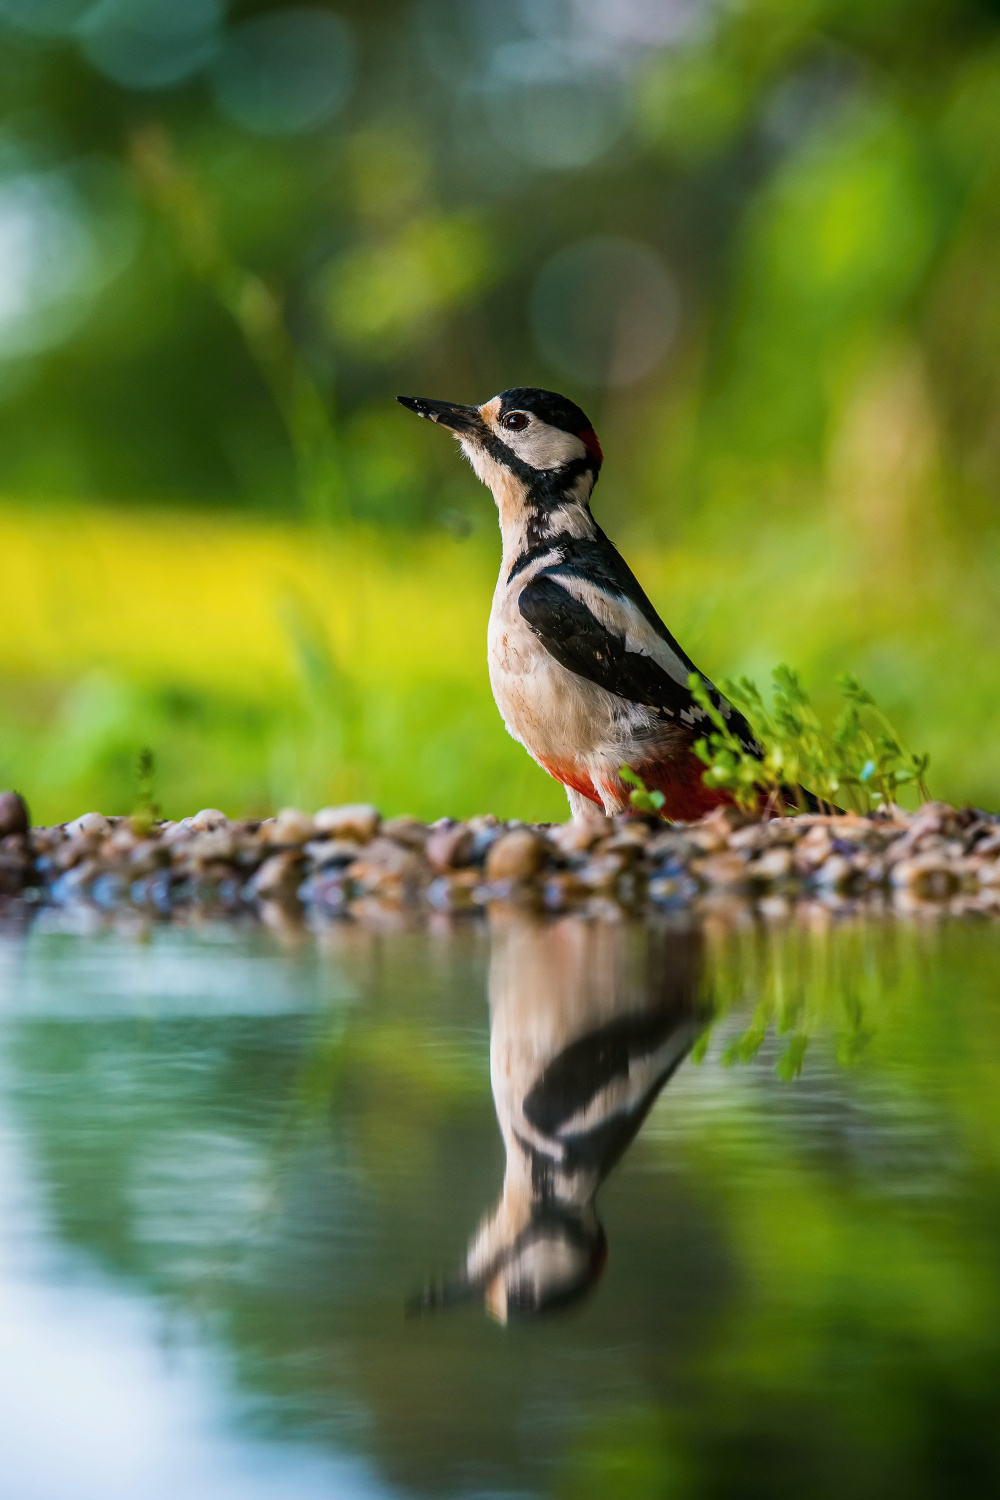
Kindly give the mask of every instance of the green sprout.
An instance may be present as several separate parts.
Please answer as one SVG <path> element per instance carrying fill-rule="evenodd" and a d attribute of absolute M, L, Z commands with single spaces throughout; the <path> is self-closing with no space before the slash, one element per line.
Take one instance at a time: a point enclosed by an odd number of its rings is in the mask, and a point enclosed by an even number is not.
<path fill-rule="evenodd" d="M 136 766 L 137 784 L 137 802 L 130 819 L 133 832 L 146 838 L 160 817 L 160 809 L 155 799 L 156 769 L 155 755 L 150 748 L 144 747 L 139 753 Z"/>
<path fill-rule="evenodd" d="M 631 807 L 637 812 L 657 814 L 662 808 L 665 800 L 663 793 L 656 791 L 649 791 L 640 777 L 627 765 L 623 764 L 619 769 L 619 776 L 622 781 L 633 788 L 629 798 Z"/>
<path fill-rule="evenodd" d="M 900 789 L 913 785 L 921 802 L 930 799 L 925 778 L 930 755 L 913 753 L 868 692 L 851 673 L 841 673 L 836 682 L 845 705 L 830 729 L 824 726 L 794 670 L 783 663 L 772 670 L 772 701 L 769 707 L 755 683 L 747 677 L 721 681 L 722 705 L 714 698 L 701 674 L 691 673 L 689 688 L 711 726 L 692 748 L 706 767 L 702 777 L 707 786 L 729 792 L 738 806 L 749 812 L 804 812 L 808 807 L 807 788 L 823 809 L 831 812 L 843 804 L 862 814 L 897 802 Z M 758 739 L 760 755 L 752 754 L 732 731 L 725 711 L 727 700 L 748 716 Z"/>

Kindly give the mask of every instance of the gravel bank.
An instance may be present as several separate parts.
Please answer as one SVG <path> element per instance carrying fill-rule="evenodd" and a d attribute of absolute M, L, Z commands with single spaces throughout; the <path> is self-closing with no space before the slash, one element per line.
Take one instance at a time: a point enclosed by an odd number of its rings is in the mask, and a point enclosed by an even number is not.
<path fill-rule="evenodd" d="M 502 824 L 489 815 L 462 822 L 444 819 L 430 825 L 405 816 L 384 820 L 373 806 L 328 807 L 312 815 L 290 808 L 265 821 L 233 821 L 211 808 L 177 822 L 153 822 L 88 813 L 64 825 L 30 828 L 24 803 L 14 793 L 0 793 L 0 904 L 136 912 L 164 921 L 246 914 L 324 921 L 350 919 L 382 922 L 413 913 L 476 913 L 495 900 L 513 900 L 555 912 L 677 911 L 732 898 L 762 901 L 776 913 L 798 901 L 913 911 L 1000 914 L 1000 816 L 931 802 L 912 814 L 898 808 L 874 818 L 806 816 L 758 822 L 724 808 L 698 823 L 669 825 L 639 817 L 590 819 L 561 825 Z"/>

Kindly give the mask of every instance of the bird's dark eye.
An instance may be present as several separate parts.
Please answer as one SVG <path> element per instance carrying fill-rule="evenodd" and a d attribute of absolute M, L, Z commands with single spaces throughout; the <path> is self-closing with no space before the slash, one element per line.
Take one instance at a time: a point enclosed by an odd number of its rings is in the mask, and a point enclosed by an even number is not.
<path fill-rule="evenodd" d="M 519 431 L 524 429 L 528 424 L 529 419 L 528 414 L 522 411 L 513 411 L 504 415 L 502 419 L 502 425 L 505 429 L 513 431 Z"/>

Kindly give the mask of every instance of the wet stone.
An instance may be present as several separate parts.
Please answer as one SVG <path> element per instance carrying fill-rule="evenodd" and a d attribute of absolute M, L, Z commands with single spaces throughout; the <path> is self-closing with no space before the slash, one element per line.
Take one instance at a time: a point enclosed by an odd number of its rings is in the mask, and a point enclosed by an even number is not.
<path fill-rule="evenodd" d="M 504 834 L 493 843 L 487 854 L 485 867 L 487 877 L 489 881 L 528 880 L 537 874 L 544 860 L 545 848 L 541 837 L 527 829 L 515 829 Z"/>
<path fill-rule="evenodd" d="M 0 796 L 0 839 L 13 835 L 27 834 L 30 824 L 28 809 L 24 800 L 16 791 L 1 791 Z"/>
<path fill-rule="evenodd" d="M 189 818 L 148 823 L 90 812 L 64 825 L 0 834 L 0 900 L 71 908 L 75 919 L 185 920 L 247 912 L 286 931 L 297 922 L 345 919 L 380 925 L 477 913 L 496 901 L 591 916 L 604 906 L 625 913 L 697 908 L 707 921 L 764 920 L 766 903 L 822 914 L 893 910 L 918 914 L 1000 916 L 1000 821 L 992 815 L 937 803 L 911 814 L 895 808 L 877 816 L 809 815 L 754 822 L 730 809 L 718 809 L 697 824 L 667 825 L 629 815 L 609 820 L 596 811 L 564 825 L 502 824 L 491 814 L 461 822 L 445 817 L 430 825 L 409 816 L 382 821 L 376 809 L 361 805 L 322 809 L 317 815 L 291 807 L 262 822 L 230 820 L 217 809 L 205 809 Z"/>
<path fill-rule="evenodd" d="M 555 829 L 551 836 L 552 842 L 559 851 L 566 855 L 585 853 L 591 849 L 597 842 L 611 834 L 613 827 L 612 821 L 602 815 L 594 813 L 579 819 L 575 819 Z"/>
<path fill-rule="evenodd" d="M 344 837 L 334 837 L 315 840 L 307 844 L 303 851 L 312 865 L 321 868 L 348 866 L 361 855 L 361 845 Z"/>
<path fill-rule="evenodd" d="M 381 816 L 375 807 L 362 804 L 353 804 L 340 807 L 328 807 L 318 810 L 313 819 L 317 831 L 325 837 L 352 840 L 360 844 L 366 843 L 374 837 L 381 822 Z"/>
<path fill-rule="evenodd" d="M 415 818 L 404 816 L 399 816 L 390 819 L 381 824 L 380 831 L 381 836 L 414 851 L 422 851 L 427 843 L 431 832 L 428 825 Z"/>
<path fill-rule="evenodd" d="M 268 822 L 266 826 L 266 841 L 272 845 L 301 847 L 315 838 L 317 831 L 315 820 L 311 816 L 296 808 L 285 808 L 280 811 L 275 819 Z"/>
<path fill-rule="evenodd" d="M 112 825 L 109 819 L 97 812 L 90 812 L 82 815 L 65 826 L 65 831 L 72 840 L 82 835 L 103 836 L 111 832 Z"/>
<path fill-rule="evenodd" d="M 283 851 L 268 858 L 248 883 L 247 894 L 258 899 L 288 903 L 296 900 L 303 876 L 303 858 L 295 851 Z"/>
<path fill-rule="evenodd" d="M 439 911 L 456 912 L 469 912 L 477 909 L 477 896 L 479 881 L 477 872 L 469 870 L 463 870 L 450 874 L 441 875 L 431 883 L 427 890 L 427 899 L 432 908 Z"/>
<path fill-rule="evenodd" d="M 208 808 L 199 811 L 190 818 L 190 828 L 197 832 L 207 831 L 225 826 L 228 822 L 226 815 L 218 809 Z"/>
<path fill-rule="evenodd" d="M 786 846 L 779 845 L 763 851 L 749 866 L 747 872 L 753 879 L 770 883 L 784 881 L 790 878 L 793 872 L 793 857 L 791 849 Z"/>
<path fill-rule="evenodd" d="M 450 827 L 435 827 L 424 848 L 425 857 L 431 868 L 442 873 L 468 866 L 471 862 L 476 840 L 476 832 L 465 824 L 456 824 Z"/>

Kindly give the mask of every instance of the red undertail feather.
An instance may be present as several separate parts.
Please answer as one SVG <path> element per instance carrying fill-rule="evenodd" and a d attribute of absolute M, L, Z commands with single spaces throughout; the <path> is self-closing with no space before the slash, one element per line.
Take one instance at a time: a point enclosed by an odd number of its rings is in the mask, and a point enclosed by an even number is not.
<path fill-rule="evenodd" d="M 571 790 L 575 791 L 594 803 L 603 811 L 603 803 L 588 773 L 584 770 L 570 763 L 540 760 L 539 764 L 555 779 Z"/>
<path fill-rule="evenodd" d="M 683 822 L 696 821 L 719 805 L 731 805 L 733 800 L 727 792 L 705 786 L 702 777 L 705 765 L 691 752 L 687 752 L 671 760 L 640 762 L 632 766 L 649 791 L 658 791 L 665 797 L 661 816 L 670 821 Z M 543 768 L 557 780 L 603 809 L 604 803 L 589 774 L 582 768 L 571 763 L 541 761 Z M 628 790 L 616 778 L 604 788 L 611 801 L 627 801 Z"/>
<path fill-rule="evenodd" d="M 670 821 L 679 822 L 697 821 L 718 806 L 732 805 L 733 799 L 729 793 L 723 790 L 706 786 L 702 778 L 706 765 L 690 750 L 669 761 L 655 761 L 639 762 L 633 768 L 649 791 L 660 791 L 664 798 L 662 816 Z"/>

